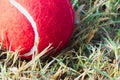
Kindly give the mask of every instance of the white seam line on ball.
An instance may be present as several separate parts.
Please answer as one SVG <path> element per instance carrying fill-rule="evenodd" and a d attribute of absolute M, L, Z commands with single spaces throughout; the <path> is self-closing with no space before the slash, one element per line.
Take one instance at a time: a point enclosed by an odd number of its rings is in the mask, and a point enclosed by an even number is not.
<path fill-rule="evenodd" d="M 34 42 L 34 44 L 30 51 L 27 53 L 20 56 L 29 56 L 33 54 L 34 54 L 35 51 L 37 51 L 37 49 L 39 41 L 39 34 L 38 33 L 36 24 L 34 20 L 27 10 L 15 0 L 9 0 L 11 4 L 19 10 L 27 19 L 31 24 L 35 35 Z"/>

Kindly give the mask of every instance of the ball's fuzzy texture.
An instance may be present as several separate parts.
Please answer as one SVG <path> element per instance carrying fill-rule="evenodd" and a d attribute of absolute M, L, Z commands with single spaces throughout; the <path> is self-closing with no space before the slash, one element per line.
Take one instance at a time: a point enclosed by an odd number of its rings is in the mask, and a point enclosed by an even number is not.
<path fill-rule="evenodd" d="M 35 43 L 35 36 L 38 37 L 39 41 L 38 46 L 37 48 L 39 53 L 51 43 L 54 48 L 57 48 L 57 51 L 59 51 L 65 47 L 71 36 L 74 28 L 74 12 L 70 3 L 69 0 L 0 0 L 0 42 L 2 42 L 4 47 L 7 49 L 9 49 L 12 51 L 20 50 L 19 52 L 21 56 L 23 56 L 24 59 L 28 59 L 28 60 L 32 59 L 32 55 L 24 56 L 23 55 L 29 52 L 33 47 Z M 14 3 L 15 2 L 17 3 L 28 12 L 36 24 L 37 27 L 38 28 L 33 30 L 33 26 L 32 24 L 24 14 L 25 11 L 23 9 L 23 13 L 18 9 L 19 7 L 20 6 L 16 7 Z M 37 31 L 35 34 L 35 30 L 37 30 Z M 38 36 L 36 36 L 37 34 L 38 32 Z"/>

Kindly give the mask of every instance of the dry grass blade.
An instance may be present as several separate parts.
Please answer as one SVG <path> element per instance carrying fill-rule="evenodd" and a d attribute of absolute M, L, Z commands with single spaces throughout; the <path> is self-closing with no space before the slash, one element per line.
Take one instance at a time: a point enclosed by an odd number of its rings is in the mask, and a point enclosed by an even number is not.
<path fill-rule="evenodd" d="M 98 28 L 96 28 L 92 30 L 86 35 L 85 34 L 84 41 L 87 45 L 93 38 L 94 38 L 95 34 L 98 30 Z"/>
<path fill-rule="evenodd" d="M 33 65 L 34 65 L 34 64 L 38 59 L 39 61 L 39 58 L 43 56 L 46 52 L 50 51 L 53 47 L 52 48 L 50 43 L 49 46 L 44 49 L 41 53 L 37 55 L 29 62 L 25 65 L 19 69 L 20 72 L 25 70 Z"/>

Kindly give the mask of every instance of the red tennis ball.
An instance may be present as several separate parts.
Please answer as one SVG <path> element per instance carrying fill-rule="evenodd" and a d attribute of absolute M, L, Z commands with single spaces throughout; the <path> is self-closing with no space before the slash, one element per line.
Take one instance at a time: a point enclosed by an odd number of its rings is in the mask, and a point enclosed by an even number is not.
<path fill-rule="evenodd" d="M 25 59 L 30 60 L 32 59 L 32 55 L 34 54 L 36 49 L 37 49 L 39 53 L 43 50 L 51 43 L 53 48 L 56 49 L 57 52 L 64 48 L 71 36 L 74 28 L 74 12 L 71 5 L 69 0 L 0 0 L 0 42 L 2 42 L 4 47 L 13 51 L 19 50 L 19 53 L 20 57 Z M 47 55 L 48 53 L 44 54 Z M 37 44 L 38 42 L 38 46 Z"/>

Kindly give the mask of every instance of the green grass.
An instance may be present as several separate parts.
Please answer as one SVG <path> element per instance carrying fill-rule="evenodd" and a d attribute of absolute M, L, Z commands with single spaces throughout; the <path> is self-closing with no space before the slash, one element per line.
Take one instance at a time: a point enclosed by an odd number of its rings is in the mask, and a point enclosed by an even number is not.
<path fill-rule="evenodd" d="M 18 59 L 17 54 L 19 53 L 17 52 L 4 51 L 1 47 L 0 70 L 0 80 L 52 80 L 119 80 L 120 78 L 120 0 L 71 0 L 73 6 L 75 10 L 75 14 L 76 18 L 75 28 L 73 36 L 69 44 L 67 45 L 70 45 L 63 50 L 62 50 L 58 56 L 52 58 L 45 61 L 39 59 L 42 55 L 43 54 L 50 49 L 50 46 L 45 49 L 42 53 L 38 55 L 32 60 L 28 62 L 29 61 L 25 61 Z"/>

